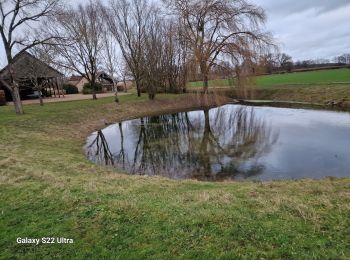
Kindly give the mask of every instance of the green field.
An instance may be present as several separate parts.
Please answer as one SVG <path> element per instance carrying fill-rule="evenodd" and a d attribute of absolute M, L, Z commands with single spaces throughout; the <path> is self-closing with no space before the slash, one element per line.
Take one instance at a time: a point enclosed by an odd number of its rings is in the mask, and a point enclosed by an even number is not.
<path fill-rule="evenodd" d="M 350 179 L 335 179 L 269 182 L 241 182 L 211 183 L 192 181 L 176 181 L 158 177 L 129 176 L 88 162 L 82 150 L 87 135 L 96 129 L 104 128 L 104 121 L 113 122 L 142 115 L 168 111 L 176 108 L 195 107 L 194 102 L 184 96 L 159 95 L 155 102 L 146 101 L 146 94 L 140 100 L 133 95 L 121 97 L 121 104 L 116 106 L 112 98 L 52 104 L 48 104 L 43 107 L 36 105 L 25 106 L 26 115 L 16 117 L 12 107 L 0 107 L 0 259 L 48 259 L 52 258 L 77 259 L 212 259 L 216 258 L 229 259 L 347 259 L 350 255 L 350 193 Z M 40 238 L 53 236 L 74 239 L 74 244 L 32 245 L 21 245 L 16 243 L 16 237 Z"/>
<path fill-rule="evenodd" d="M 312 85 L 335 84 L 343 84 L 345 83 L 350 84 L 350 69 L 336 69 L 332 70 L 325 70 L 306 72 L 297 72 L 293 73 L 279 74 L 263 76 L 256 77 L 255 82 L 257 86 L 269 86 L 292 85 Z M 209 85 L 213 87 L 231 86 L 235 85 L 233 80 L 214 80 L 210 81 Z M 188 87 L 198 87 L 202 86 L 202 82 L 190 82 Z"/>
<path fill-rule="evenodd" d="M 350 69 L 336 69 L 334 70 L 326 70 L 306 72 L 301 72 L 282 74 L 257 77 L 256 82 L 257 85 L 266 86 L 282 85 L 303 84 L 321 84 L 344 83 L 350 83 Z"/>

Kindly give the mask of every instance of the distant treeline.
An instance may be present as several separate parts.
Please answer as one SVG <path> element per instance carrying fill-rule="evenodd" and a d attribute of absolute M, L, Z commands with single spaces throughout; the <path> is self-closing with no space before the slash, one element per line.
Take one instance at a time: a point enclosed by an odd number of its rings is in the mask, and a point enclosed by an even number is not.
<path fill-rule="evenodd" d="M 257 75 L 261 75 L 280 74 L 294 72 L 299 72 L 334 69 L 350 68 L 350 54 L 345 54 L 337 56 L 332 59 L 319 59 L 296 61 L 295 63 L 290 55 L 283 53 L 269 53 L 258 57 L 255 61 L 243 62 L 238 66 L 235 66 L 228 62 L 221 62 L 215 65 L 210 72 L 210 79 L 223 79 L 235 77 L 238 75 L 244 76 Z M 200 75 L 192 74 L 190 81 L 196 81 L 201 80 Z"/>
<path fill-rule="evenodd" d="M 277 55 L 270 54 L 266 57 L 263 66 L 265 66 L 265 73 L 268 74 L 283 73 L 295 71 L 296 72 L 308 71 L 328 69 L 334 69 L 345 68 L 350 67 L 350 54 L 345 54 L 337 56 L 332 59 L 320 59 L 296 61 L 295 63 L 292 58 L 292 57 L 286 54 L 282 53 L 283 54 L 275 54 Z"/>

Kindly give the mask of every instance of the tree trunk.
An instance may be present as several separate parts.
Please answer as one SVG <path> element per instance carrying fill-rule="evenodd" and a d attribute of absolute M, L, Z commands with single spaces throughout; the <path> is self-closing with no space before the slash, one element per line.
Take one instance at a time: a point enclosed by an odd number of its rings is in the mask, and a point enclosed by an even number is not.
<path fill-rule="evenodd" d="M 137 93 L 138 97 L 141 97 L 141 88 L 140 83 L 137 79 L 136 81 L 135 84 L 136 82 Z"/>
<path fill-rule="evenodd" d="M 124 136 L 123 132 L 122 123 L 119 123 L 120 139 L 121 143 L 120 141 L 120 154 L 122 157 L 122 162 L 123 168 L 121 168 L 125 170 L 125 157 L 124 142 Z"/>
<path fill-rule="evenodd" d="M 123 77 L 124 88 L 124 92 L 127 93 L 128 91 L 127 84 L 126 83 L 126 79 L 127 78 Z"/>
<path fill-rule="evenodd" d="M 203 138 L 200 147 L 200 155 L 201 153 L 200 162 L 203 170 L 202 175 L 202 177 L 205 176 L 209 177 L 211 174 L 211 170 L 210 157 L 208 149 L 209 142 L 211 130 L 210 125 L 209 110 L 205 108 L 204 113 L 205 123 L 204 127 Z"/>
<path fill-rule="evenodd" d="M 12 67 L 12 65 L 10 61 L 9 55 L 7 55 L 8 57 L 8 69 L 10 78 L 10 82 L 9 86 L 5 81 L 5 87 L 7 86 L 8 89 L 11 93 L 15 108 L 15 110 L 16 114 L 20 114 L 18 115 L 24 114 L 23 106 L 21 101 L 19 87 L 15 81 L 13 72 Z"/>
<path fill-rule="evenodd" d="M 92 92 L 93 100 L 97 100 L 96 89 L 96 83 L 94 78 L 93 78 L 90 84 L 91 84 L 92 88 Z"/>
<path fill-rule="evenodd" d="M 207 74 L 204 74 L 203 77 L 203 90 L 205 94 L 207 94 L 209 89 L 209 78 Z"/>
<path fill-rule="evenodd" d="M 140 87 L 141 86 L 137 85 L 137 93 L 138 97 L 141 97 L 141 92 Z"/>
<path fill-rule="evenodd" d="M 149 100 L 154 100 L 155 99 L 155 95 L 156 94 L 152 93 L 147 94 L 149 95 Z"/>
<path fill-rule="evenodd" d="M 39 90 L 38 91 L 40 103 L 40 106 L 44 106 L 44 102 L 43 101 L 41 89 Z"/>
<path fill-rule="evenodd" d="M 44 104 L 42 96 L 42 84 L 39 84 L 37 78 L 35 78 L 34 81 L 35 87 L 38 92 L 39 102 L 40 102 L 40 106 L 43 106 Z"/>
<path fill-rule="evenodd" d="M 23 106 L 21 100 L 20 96 L 19 89 L 15 82 L 11 83 L 13 84 L 11 93 L 13 100 L 15 108 L 16 114 L 24 114 Z"/>
<path fill-rule="evenodd" d="M 210 110 L 206 109 L 204 111 L 205 124 L 204 129 L 205 130 L 204 133 L 205 133 L 204 135 L 211 132 L 210 124 L 209 111 Z"/>
<path fill-rule="evenodd" d="M 115 102 L 118 103 L 119 103 L 118 90 L 117 83 L 116 85 L 113 79 L 113 87 L 115 91 Z"/>

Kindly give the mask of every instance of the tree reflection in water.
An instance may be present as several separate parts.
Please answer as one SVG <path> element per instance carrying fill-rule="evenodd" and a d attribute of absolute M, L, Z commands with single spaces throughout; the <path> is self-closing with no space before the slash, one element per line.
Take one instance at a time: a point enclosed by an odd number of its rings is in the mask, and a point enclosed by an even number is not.
<path fill-rule="evenodd" d="M 234 108 L 225 106 L 217 109 L 205 110 L 201 113 L 194 112 L 195 116 L 185 112 L 172 115 L 152 116 L 118 124 L 118 135 L 119 141 L 114 138 L 105 138 L 102 131 L 98 131 L 95 138 L 88 147 L 88 155 L 90 159 L 101 164 L 111 165 L 119 169 L 123 169 L 132 174 L 160 175 L 176 179 L 191 178 L 203 180 L 217 181 L 238 178 L 246 178 L 258 175 L 263 171 L 263 167 L 257 160 L 268 151 L 278 138 L 278 134 L 273 134 L 270 127 L 262 120 L 256 117 L 253 108 L 241 107 Z M 123 129 L 123 124 L 127 124 L 126 133 Z M 114 147 L 113 152 L 109 149 L 109 145 Z M 129 145 L 125 146 L 125 139 L 127 139 Z M 108 144 L 107 139 L 112 140 Z"/>
<path fill-rule="evenodd" d="M 89 144 L 87 148 L 88 150 L 88 157 L 105 164 L 106 165 L 110 165 L 114 166 L 114 158 L 109 148 L 109 146 L 103 133 L 100 129 L 96 134 L 96 137 L 91 144 Z M 94 149 L 92 151 L 92 148 L 96 148 Z"/>

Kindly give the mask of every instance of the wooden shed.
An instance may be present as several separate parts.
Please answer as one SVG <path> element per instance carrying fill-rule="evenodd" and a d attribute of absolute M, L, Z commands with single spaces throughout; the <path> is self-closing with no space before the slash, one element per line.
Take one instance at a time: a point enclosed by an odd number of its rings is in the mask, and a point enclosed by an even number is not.
<path fill-rule="evenodd" d="M 14 77 L 19 86 L 21 98 L 25 99 L 28 98 L 32 98 L 38 95 L 38 91 L 37 86 L 40 86 L 43 96 L 59 96 L 63 95 L 63 91 L 62 84 L 64 75 L 49 65 L 27 52 L 24 52 L 14 57 L 14 61 L 12 66 L 13 72 Z M 9 82 L 9 76 L 8 65 L 0 71 L 0 89 L 5 90 L 6 100 L 8 101 L 12 100 L 11 94 L 5 86 L 3 82 Z"/>

